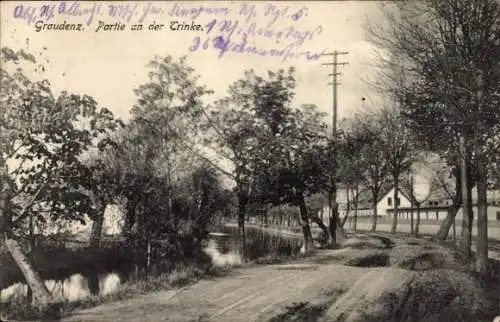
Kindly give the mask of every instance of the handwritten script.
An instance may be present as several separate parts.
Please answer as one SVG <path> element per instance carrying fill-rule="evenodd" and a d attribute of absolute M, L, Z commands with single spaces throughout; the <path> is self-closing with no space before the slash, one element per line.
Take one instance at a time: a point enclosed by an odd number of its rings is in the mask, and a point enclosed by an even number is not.
<path fill-rule="evenodd" d="M 181 3 L 143 2 L 94 2 L 61 1 L 47 3 L 43 2 L 18 4 L 13 9 L 13 17 L 33 26 L 37 32 L 50 30 L 65 31 L 84 31 L 86 27 L 92 26 L 95 32 L 108 31 L 141 31 L 145 30 L 162 31 L 197 31 L 187 50 L 194 52 L 205 50 L 215 50 L 219 59 L 231 55 L 251 55 L 277 57 L 283 61 L 302 57 L 308 60 L 317 60 L 324 51 L 320 53 L 312 52 L 305 47 L 323 32 L 323 26 L 311 24 L 310 11 L 306 6 L 299 5 L 294 7 L 279 3 L 244 3 L 228 5 L 221 3 L 214 6 L 185 2 Z M 143 23 L 151 23 L 148 28 L 143 28 Z"/>
<path fill-rule="evenodd" d="M 189 50 L 193 52 L 215 48 L 218 52 L 218 57 L 222 58 L 230 54 L 247 54 L 272 57 L 279 57 L 283 61 L 293 58 L 304 57 L 308 60 L 316 60 L 324 53 L 314 53 L 308 50 L 303 50 L 302 46 L 307 42 L 312 40 L 323 32 L 323 28 L 320 24 L 308 29 L 300 29 L 300 22 L 307 19 L 309 9 L 303 6 L 297 10 L 291 10 L 289 6 L 282 6 L 269 3 L 265 4 L 242 4 L 234 15 L 230 19 L 224 18 L 213 18 L 205 27 L 205 35 L 195 37 Z"/>

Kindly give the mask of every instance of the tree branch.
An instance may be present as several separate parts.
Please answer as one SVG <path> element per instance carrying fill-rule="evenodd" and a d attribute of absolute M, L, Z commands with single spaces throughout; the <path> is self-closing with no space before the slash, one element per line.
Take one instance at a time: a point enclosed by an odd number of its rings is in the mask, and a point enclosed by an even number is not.
<path fill-rule="evenodd" d="M 33 196 L 30 202 L 24 206 L 21 210 L 17 215 L 18 215 L 17 219 L 13 222 L 12 226 L 16 226 L 29 215 L 28 210 L 33 206 L 37 199 L 41 191 L 45 188 L 46 184 L 42 184 Z"/>

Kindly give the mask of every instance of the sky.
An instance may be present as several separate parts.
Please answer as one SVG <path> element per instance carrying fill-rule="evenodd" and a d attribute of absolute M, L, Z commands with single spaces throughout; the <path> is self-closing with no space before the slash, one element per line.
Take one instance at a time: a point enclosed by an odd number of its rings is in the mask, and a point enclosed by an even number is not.
<path fill-rule="evenodd" d="M 147 63 L 157 55 L 179 57 L 186 55 L 188 64 L 200 75 L 199 82 L 215 92 L 207 103 L 226 95 L 228 86 L 242 76 L 245 70 L 253 69 L 259 74 L 291 66 L 296 68 L 297 86 L 294 104 L 315 104 L 322 111 L 328 114 L 326 121 L 331 124 L 332 103 L 331 66 L 321 65 L 332 62 L 332 56 L 323 56 L 316 60 L 308 60 L 303 56 L 282 61 L 282 57 L 275 57 L 229 52 L 219 59 L 220 50 L 213 48 L 190 51 L 197 36 L 203 41 L 222 34 L 216 32 L 224 21 L 238 22 L 238 27 L 245 31 L 253 25 L 275 33 L 283 29 L 285 34 L 291 30 L 305 34 L 308 30 L 313 36 L 299 44 L 293 40 L 293 51 L 315 53 L 338 51 L 349 53 L 340 57 L 339 62 L 349 63 L 340 67 L 338 94 L 338 121 L 348 117 L 356 111 L 378 106 L 382 101 L 375 91 L 365 81 L 374 77 L 374 64 L 379 50 L 367 40 L 365 25 L 368 21 L 375 24 L 383 24 L 384 20 L 380 10 L 381 2 L 371 1 L 286 1 L 272 2 L 258 1 L 252 2 L 228 1 L 206 2 L 199 1 L 173 2 L 162 1 L 122 2 L 79 2 L 77 7 L 70 1 L 47 2 L 43 1 L 29 2 L 1 1 L 0 44 L 15 49 L 26 49 L 37 56 L 41 51 L 50 62 L 44 75 L 51 83 L 55 92 L 66 90 L 72 93 L 90 95 L 124 121 L 130 117 L 129 111 L 136 101 L 133 90 L 147 81 Z M 280 49 L 292 44 L 292 40 L 283 39 L 279 41 L 256 35 L 250 35 L 246 38 L 250 45 L 264 49 Z M 36 30 L 36 26 L 41 27 L 45 24 L 82 24 L 83 31 Z M 205 31 L 172 31 L 169 27 L 172 21 L 188 24 L 200 24 Z M 94 31 L 102 22 L 106 24 L 125 24 L 125 31 Z M 54 9 L 54 16 L 39 22 L 43 6 Z M 422 184 L 421 190 L 427 190 L 429 179 L 420 174 L 416 180 L 417 185 Z M 132 31 L 130 27 L 142 22 L 144 30 Z M 149 24 L 164 25 L 162 30 L 149 30 Z M 241 35 L 231 37 L 233 44 L 241 43 Z M 216 22 L 209 33 L 209 25 L 215 18 Z M 110 11 L 111 5 L 116 7 L 115 15 Z M 239 13 L 245 8 L 247 16 Z M 122 6 L 121 16 L 118 6 Z M 278 11 L 280 16 L 274 20 Z"/>
<path fill-rule="evenodd" d="M 257 28 L 266 28 L 275 32 L 282 30 L 308 31 L 314 35 L 299 46 L 294 43 L 294 51 L 316 53 L 338 50 L 350 53 L 339 57 L 339 62 L 349 63 L 340 67 L 338 94 L 338 120 L 347 117 L 354 111 L 377 103 L 377 95 L 363 79 L 369 77 L 374 56 L 374 46 L 367 41 L 364 26 L 367 18 L 376 22 L 380 18 L 379 3 L 370 1 L 247 2 L 230 1 L 204 2 L 145 2 L 81 2 L 77 10 L 71 9 L 72 1 L 47 2 L 27 2 L 2 1 L 1 5 L 1 45 L 16 49 L 25 48 L 36 55 L 45 47 L 44 54 L 50 62 L 45 77 L 50 80 L 55 91 L 67 90 L 74 93 L 91 95 L 103 106 L 113 111 L 115 115 L 125 120 L 129 119 L 129 111 L 136 99 L 132 90 L 147 81 L 148 69 L 144 66 L 156 55 L 163 56 L 169 54 L 175 57 L 186 55 L 188 64 L 200 75 L 200 83 L 215 91 L 210 101 L 226 95 L 227 86 L 243 75 L 244 70 L 253 69 L 259 73 L 295 66 L 297 79 L 295 104 L 315 104 L 323 111 L 332 115 L 332 87 L 327 84 L 331 81 L 331 66 L 321 65 L 332 61 L 332 56 L 323 56 L 316 60 L 307 60 L 303 55 L 299 58 L 289 58 L 283 62 L 282 58 L 230 52 L 219 58 L 220 50 L 210 48 L 193 52 L 189 50 L 195 38 L 213 39 L 224 20 L 235 22 L 245 31 L 254 23 Z M 247 41 L 262 49 L 282 49 L 292 41 L 284 39 L 279 42 L 263 37 L 249 35 Z M 36 30 L 36 25 L 65 23 L 83 23 L 83 31 Z M 168 28 L 172 21 L 201 24 L 205 31 L 173 31 Z M 104 24 L 125 23 L 125 31 L 95 31 L 101 20 Z M 56 8 L 51 19 L 36 23 L 40 18 L 41 8 L 45 5 Z M 110 16 L 110 5 L 123 5 L 123 17 Z M 130 31 L 131 25 L 137 24 L 146 11 L 148 13 L 142 21 L 145 31 Z M 248 11 L 256 14 L 247 21 L 246 16 L 238 14 L 245 4 Z M 83 9 L 95 8 L 101 6 L 88 26 L 87 22 L 92 15 Z M 147 27 L 152 23 L 164 25 L 163 30 L 153 31 Z M 207 34 L 207 25 L 214 19 L 218 19 L 212 30 Z M 279 9 L 284 14 L 267 27 Z M 183 16 L 181 9 L 189 9 L 192 14 Z M 134 9 L 131 19 L 127 21 L 127 14 Z M 234 36 L 233 44 L 243 38 Z M 63 2 L 65 11 L 58 12 Z M 199 7 L 206 8 L 200 13 Z M 71 15 L 79 12 L 84 15 Z M 302 12 L 300 19 L 297 12 Z M 363 104 L 362 97 L 367 97 Z"/>
<path fill-rule="evenodd" d="M 226 95 L 228 86 L 242 76 L 245 70 L 252 69 L 263 76 L 269 70 L 285 69 L 292 65 L 296 68 L 297 86 L 294 104 L 314 104 L 327 115 L 326 123 L 331 124 L 332 104 L 333 100 L 331 80 L 332 67 L 321 64 L 332 62 L 332 56 L 323 56 L 316 60 L 309 60 L 304 57 L 284 59 L 262 55 L 228 52 L 219 58 L 220 50 L 213 48 L 203 49 L 203 41 L 221 34 L 216 32 L 225 20 L 237 25 L 245 32 L 253 23 L 256 29 L 262 28 L 275 33 L 283 29 L 285 34 L 291 30 L 304 35 L 308 31 L 313 36 L 298 45 L 296 40 L 282 38 L 278 41 L 257 35 L 248 35 L 247 43 L 265 50 L 284 48 L 293 43 L 293 51 L 315 53 L 339 51 L 349 53 L 339 57 L 339 62 L 349 63 L 339 67 L 338 106 L 338 121 L 348 117 L 356 111 L 375 107 L 383 101 L 365 80 L 373 78 L 378 49 L 367 40 L 366 23 L 383 24 L 383 17 L 380 11 L 381 2 L 371 1 L 294 1 L 264 2 L 221 1 L 213 2 L 196 1 L 182 2 L 159 1 L 125 2 L 79 2 L 76 7 L 72 1 L 37 2 L 23 1 L 1 1 L 1 19 L 0 44 L 16 50 L 25 49 L 37 56 L 41 52 L 49 62 L 44 76 L 50 81 L 55 92 L 66 90 L 72 93 L 90 95 L 120 118 L 126 120 L 130 117 L 129 111 L 136 101 L 133 90 L 147 81 L 147 63 L 157 55 L 161 56 L 170 55 L 176 58 L 186 55 L 188 64 L 200 75 L 199 82 L 215 92 L 206 103 Z M 82 24 L 83 31 L 36 30 L 44 24 L 62 24 Z M 169 27 L 172 21 L 188 24 L 200 24 L 205 31 L 172 31 Z M 95 30 L 102 22 L 106 25 L 125 24 L 125 31 Z M 53 9 L 54 15 L 48 20 L 41 17 L 43 5 Z M 202 39 L 201 50 L 190 51 L 196 37 Z M 131 31 L 131 25 L 143 24 L 143 31 Z M 241 43 L 241 36 L 231 36 L 233 44 Z M 149 25 L 163 25 L 162 30 L 149 30 Z M 118 9 L 113 17 L 110 10 L 113 4 Z M 209 33 L 209 25 L 215 18 L 216 22 Z M 240 14 L 242 9 L 246 9 L 247 15 Z M 118 8 L 121 4 L 122 16 Z"/>

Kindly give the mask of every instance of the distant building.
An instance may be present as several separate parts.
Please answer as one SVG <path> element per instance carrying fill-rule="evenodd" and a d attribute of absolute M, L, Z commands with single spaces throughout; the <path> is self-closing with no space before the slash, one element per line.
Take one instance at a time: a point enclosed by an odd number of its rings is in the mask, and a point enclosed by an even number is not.
<path fill-rule="evenodd" d="M 48 235 L 62 233 L 76 236 L 82 240 L 87 240 L 90 234 L 93 222 L 88 216 L 84 216 L 83 222 L 75 221 L 71 221 L 60 219 L 56 221 L 49 219 L 42 229 L 39 224 L 35 230 L 35 233 L 43 235 Z M 110 204 L 105 208 L 103 227 L 103 235 L 113 235 L 115 236 L 121 234 L 122 229 L 124 222 L 124 213 L 122 209 L 119 205 Z"/>
<path fill-rule="evenodd" d="M 398 217 L 405 219 L 410 218 L 412 210 L 416 213 L 418 201 L 414 199 L 412 203 L 411 194 L 407 191 L 400 188 L 398 195 L 398 200 L 394 200 L 394 187 L 390 187 L 382 190 L 377 202 L 377 215 L 388 219 L 393 218 L 395 205 L 397 202 L 398 208 Z M 440 190 L 434 192 L 423 201 L 420 205 L 420 218 L 428 220 L 443 220 L 447 215 L 449 207 L 452 206 L 452 200 L 445 191 Z M 372 192 L 367 189 L 363 189 L 359 194 L 357 211 L 358 217 L 369 216 L 373 216 L 374 210 Z M 500 190 L 493 190 L 487 192 L 488 206 L 488 221 L 500 221 Z M 339 198 L 340 215 L 344 217 L 347 211 L 347 198 Z M 472 192 L 473 197 L 472 200 L 474 214 L 477 214 L 477 190 L 474 188 Z M 460 209 L 456 215 L 456 219 L 462 219 L 462 209 Z M 354 207 L 351 200 L 350 209 L 350 213 L 352 214 Z M 347 195 L 343 193 L 339 195 Z"/>

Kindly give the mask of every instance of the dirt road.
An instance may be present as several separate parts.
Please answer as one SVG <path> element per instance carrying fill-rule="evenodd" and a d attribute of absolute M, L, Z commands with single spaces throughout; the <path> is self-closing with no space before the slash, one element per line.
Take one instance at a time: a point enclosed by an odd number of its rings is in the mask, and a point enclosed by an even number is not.
<path fill-rule="evenodd" d="M 206 322 L 210 321 L 245 322 L 264 322 L 277 315 L 285 312 L 286 308 L 294 303 L 322 301 L 332 298 L 331 294 L 340 289 L 348 289 L 362 276 L 376 270 L 382 272 L 385 268 L 365 268 L 340 265 L 341 258 L 353 251 L 348 248 L 335 250 L 321 250 L 315 256 L 302 259 L 293 264 L 256 266 L 252 266 L 236 269 L 229 276 L 208 280 L 204 280 L 190 286 L 175 290 L 153 293 L 133 299 L 109 303 L 96 307 L 76 312 L 62 321 L 68 322 L 135 321 Z M 390 236 L 394 242 L 402 243 L 404 239 Z"/>
<path fill-rule="evenodd" d="M 351 286 L 358 278 L 369 271 L 378 268 L 361 268 L 344 266 L 327 262 L 329 258 L 333 258 L 340 255 L 345 249 L 322 252 L 321 257 L 295 264 L 259 266 L 238 269 L 233 272 L 232 276 L 202 281 L 190 286 L 176 290 L 155 293 L 129 300 L 105 304 L 98 307 L 76 312 L 71 317 L 61 320 L 66 322 L 87 321 L 170 321 L 174 322 L 215 321 L 242 322 L 265 321 L 272 317 L 285 311 L 287 305 L 315 300 L 328 296 L 333 291 Z"/>

